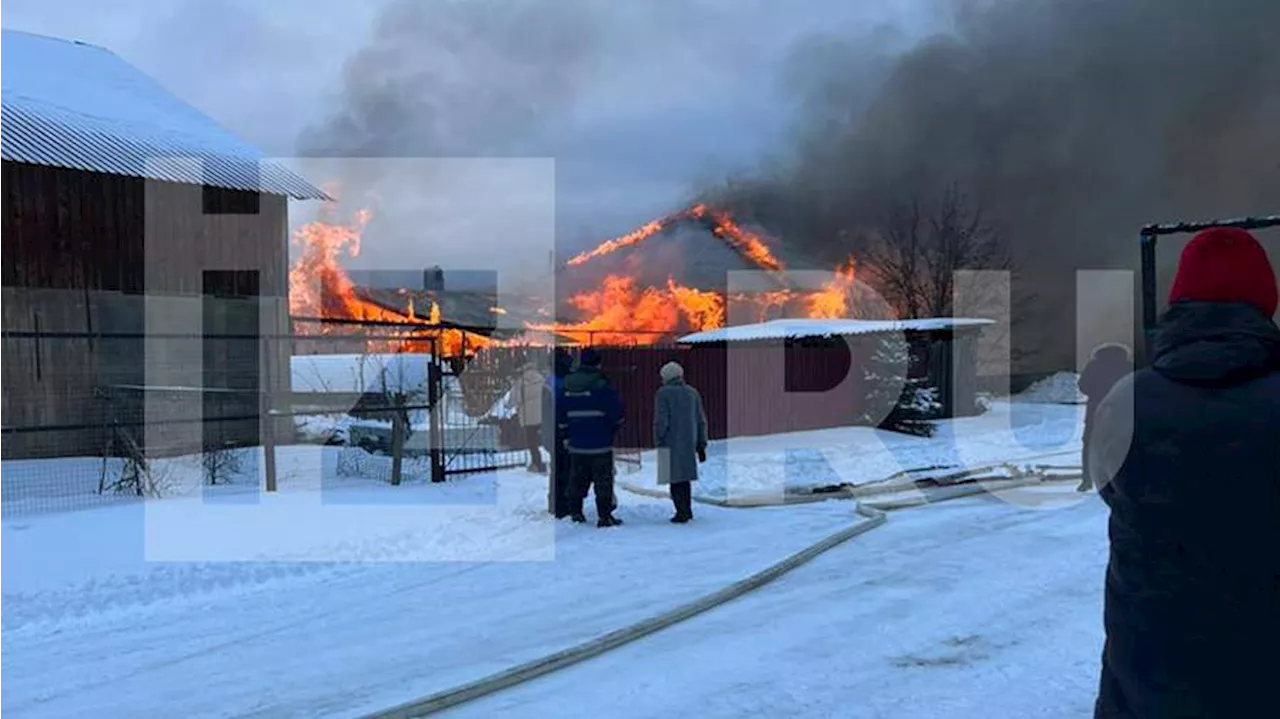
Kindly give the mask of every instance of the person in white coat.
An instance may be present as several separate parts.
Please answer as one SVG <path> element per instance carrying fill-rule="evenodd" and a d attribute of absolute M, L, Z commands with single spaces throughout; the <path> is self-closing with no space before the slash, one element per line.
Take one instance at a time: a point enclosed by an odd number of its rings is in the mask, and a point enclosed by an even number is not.
<path fill-rule="evenodd" d="M 513 388 L 514 402 L 523 440 L 530 455 L 529 470 L 538 473 L 545 473 L 546 469 L 541 451 L 541 429 L 543 421 L 543 394 L 546 381 L 536 360 L 531 359 L 522 366 L 520 374 Z"/>

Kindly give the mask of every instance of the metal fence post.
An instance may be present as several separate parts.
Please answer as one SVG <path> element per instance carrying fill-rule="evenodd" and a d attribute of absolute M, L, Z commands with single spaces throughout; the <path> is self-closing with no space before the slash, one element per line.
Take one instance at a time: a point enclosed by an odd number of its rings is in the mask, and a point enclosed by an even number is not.
<path fill-rule="evenodd" d="M 391 484 L 396 487 L 402 483 L 402 470 L 407 424 L 405 396 L 403 392 L 395 392 L 392 398 L 392 424 L 391 447 L 392 457 Z"/>
<path fill-rule="evenodd" d="M 438 351 L 440 347 L 433 337 L 431 343 L 431 360 L 428 364 L 428 418 L 429 452 L 431 468 L 431 482 L 436 483 L 445 482 L 445 470 L 442 444 L 441 409 L 443 372 Z"/>
<path fill-rule="evenodd" d="M 1151 355 L 1153 337 L 1157 322 L 1157 284 L 1156 257 L 1157 235 L 1144 231 L 1140 236 L 1141 262 L 1141 286 L 1143 311 L 1143 356 L 1149 363 Z"/>
<path fill-rule="evenodd" d="M 260 428 L 264 457 L 265 492 L 277 492 L 277 473 L 275 431 L 276 417 L 273 411 L 277 394 L 274 387 L 272 364 L 276 355 L 272 350 L 273 338 L 265 338 L 260 343 L 265 355 L 262 366 L 263 386 L 259 394 L 261 413 Z"/>

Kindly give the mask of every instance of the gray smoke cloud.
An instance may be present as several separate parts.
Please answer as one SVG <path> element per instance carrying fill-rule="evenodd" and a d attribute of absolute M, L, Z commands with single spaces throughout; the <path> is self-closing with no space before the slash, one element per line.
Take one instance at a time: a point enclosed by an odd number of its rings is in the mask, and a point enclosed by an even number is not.
<path fill-rule="evenodd" d="M 783 4 L 759 0 L 661 0 L 637 2 L 602 0 L 393 0 L 382 7 L 362 47 L 349 57 L 334 87 L 331 109 L 299 134 L 298 150 L 303 156 L 362 157 L 489 158 L 491 168 L 502 165 L 492 158 L 553 157 L 555 241 L 564 256 L 674 210 L 702 188 L 752 164 L 787 134 L 800 76 L 778 74 L 796 42 L 820 29 L 864 24 L 868 16 L 891 14 L 910 19 L 927 0 L 903 0 L 890 8 L 827 0 Z M 457 236 L 426 239 L 433 253 L 411 260 L 447 264 L 491 262 L 520 267 L 521 227 L 530 224 L 504 210 L 498 197 L 486 230 L 460 244 Z M 360 261 L 381 262 L 385 252 L 404 262 L 404 248 L 424 245 L 422 222 L 392 221 L 385 213 L 374 218 Z M 440 181 L 386 183 L 386 171 L 370 163 L 352 163 L 334 176 L 349 197 L 375 186 L 387 206 L 398 204 L 389 194 L 437 192 Z M 314 177 L 330 177 L 331 165 Z M 483 208 L 483 197 L 467 201 Z"/>
<path fill-rule="evenodd" d="M 306 155 L 373 157 L 509 156 L 517 153 L 540 128 L 557 120 L 590 76 L 600 37 L 594 30 L 599 24 L 597 3 L 569 0 L 550 4 L 531 0 L 507 0 L 503 2 L 394 2 L 383 11 L 366 46 L 349 59 L 342 76 L 341 105 L 330 119 L 303 132 L 299 147 Z"/>
<path fill-rule="evenodd" d="M 863 42 L 824 39 L 804 47 L 791 72 L 809 76 L 808 119 L 789 148 L 789 161 L 711 195 L 730 203 L 788 241 L 791 251 L 830 263 L 849 250 L 838 242 L 841 231 L 873 227 L 887 202 L 927 198 L 948 183 L 957 183 L 981 202 L 987 215 L 1011 237 L 1020 270 L 1014 292 L 1035 287 L 1035 305 L 1015 308 L 1036 318 L 1013 342 L 1036 353 L 1024 369 L 1069 366 L 1075 357 L 1075 269 L 1138 267 L 1137 229 L 1148 222 L 1276 212 L 1280 196 L 1280 53 L 1273 30 L 1280 25 L 1280 4 L 1239 0 L 1001 0 L 954 3 L 952 29 L 898 54 L 875 54 Z M 1179 246 L 1177 242 L 1162 250 L 1165 283 Z"/>

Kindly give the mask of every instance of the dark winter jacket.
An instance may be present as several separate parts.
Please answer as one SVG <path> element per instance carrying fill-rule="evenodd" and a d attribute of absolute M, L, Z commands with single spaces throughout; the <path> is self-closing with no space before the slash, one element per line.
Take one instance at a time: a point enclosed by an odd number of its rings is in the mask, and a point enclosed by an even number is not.
<path fill-rule="evenodd" d="M 557 425 L 566 431 L 568 451 L 572 454 L 598 454 L 612 451 L 614 437 L 623 420 L 623 409 L 619 395 L 597 368 L 581 367 L 566 377 L 556 407 Z"/>
<path fill-rule="evenodd" d="M 548 451 L 555 452 L 563 451 L 564 432 L 555 419 L 557 415 L 556 408 L 565 377 L 572 371 L 572 357 L 562 350 L 556 350 L 553 356 L 553 372 L 547 379 L 543 389 L 543 394 L 541 443 Z"/>
<path fill-rule="evenodd" d="M 1097 348 L 1078 379 L 1078 390 L 1087 397 L 1085 419 L 1085 441 L 1088 442 L 1088 433 L 1098 406 L 1118 381 L 1133 370 L 1132 362 L 1128 349 L 1122 345 L 1108 344 Z"/>
<path fill-rule="evenodd" d="M 1276 716 L 1280 649 L 1280 328 L 1251 306 L 1216 303 L 1177 303 L 1166 313 L 1155 339 L 1152 365 L 1121 380 L 1099 407 L 1090 455 L 1102 481 L 1114 478 L 1099 491 L 1110 508 L 1110 555 L 1105 587 L 1106 639 L 1096 717 L 1193 718 Z"/>
<path fill-rule="evenodd" d="M 562 445 L 564 434 L 556 421 L 545 421 L 545 418 L 556 418 L 556 407 L 558 403 L 558 397 L 563 387 L 564 377 L 553 374 L 547 378 L 543 388 L 542 403 L 542 415 L 544 419 L 541 430 L 541 442 L 544 448 L 553 452 Z"/>

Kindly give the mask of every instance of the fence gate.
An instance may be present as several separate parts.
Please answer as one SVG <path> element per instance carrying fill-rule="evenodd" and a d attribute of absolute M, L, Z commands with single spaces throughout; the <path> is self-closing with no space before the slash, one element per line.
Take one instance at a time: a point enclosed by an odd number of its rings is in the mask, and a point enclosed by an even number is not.
<path fill-rule="evenodd" d="M 433 457 L 433 480 L 442 481 L 450 476 L 526 466 L 530 461 L 525 434 L 520 426 L 512 390 L 528 354 L 523 348 L 490 348 L 469 359 L 436 360 L 433 375 L 431 404 L 433 429 L 438 441 Z"/>

